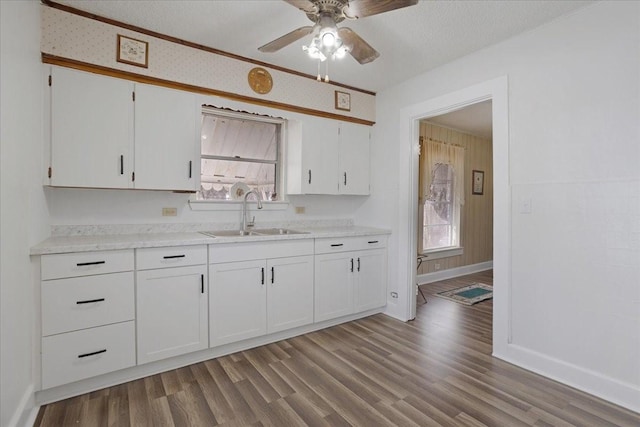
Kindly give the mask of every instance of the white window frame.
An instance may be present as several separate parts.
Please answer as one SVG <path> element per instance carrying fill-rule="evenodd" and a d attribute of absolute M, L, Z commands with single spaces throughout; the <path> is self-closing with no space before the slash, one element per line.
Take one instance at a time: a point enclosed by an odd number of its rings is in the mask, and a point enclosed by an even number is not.
<path fill-rule="evenodd" d="M 216 108 L 209 106 L 202 106 L 202 115 L 212 115 L 220 117 L 227 117 L 235 119 L 248 120 L 275 124 L 279 126 L 279 132 L 278 144 L 276 148 L 276 181 L 275 188 L 278 195 L 278 200 L 262 200 L 263 210 L 286 210 L 289 204 L 285 192 L 286 173 L 284 170 L 285 160 L 284 155 L 287 130 L 287 119 L 274 117 Z M 189 201 L 190 208 L 195 211 L 206 210 L 225 210 L 234 211 L 241 210 L 243 202 L 238 200 L 197 200 L 195 194 Z M 246 161 L 246 159 L 229 158 L 219 158 L 223 160 L 242 160 Z M 246 202 L 256 204 L 255 200 L 252 198 Z M 200 159 L 204 158 L 201 150 L 200 155 Z"/>

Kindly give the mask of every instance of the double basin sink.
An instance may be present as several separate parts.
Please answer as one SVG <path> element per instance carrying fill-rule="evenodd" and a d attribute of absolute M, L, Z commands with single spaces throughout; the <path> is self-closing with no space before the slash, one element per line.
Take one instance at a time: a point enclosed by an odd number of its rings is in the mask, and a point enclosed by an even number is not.
<path fill-rule="evenodd" d="M 300 231 L 284 228 L 266 228 L 264 229 L 253 229 L 245 231 L 241 230 L 229 230 L 207 231 L 199 232 L 202 234 L 213 237 L 238 237 L 261 236 L 291 235 L 304 234 L 309 234 L 308 232 Z"/>

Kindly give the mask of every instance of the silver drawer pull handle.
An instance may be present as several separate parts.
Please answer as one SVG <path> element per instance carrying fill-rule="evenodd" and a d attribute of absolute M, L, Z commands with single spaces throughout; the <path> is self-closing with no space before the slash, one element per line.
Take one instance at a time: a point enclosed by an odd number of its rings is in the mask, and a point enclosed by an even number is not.
<path fill-rule="evenodd" d="M 170 259 L 183 258 L 185 257 L 184 253 L 183 255 L 175 255 L 165 256 L 162 258 L 166 259 Z"/>
<path fill-rule="evenodd" d="M 79 267 L 85 266 L 98 265 L 104 264 L 107 262 L 105 261 L 96 261 L 94 262 L 77 263 L 76 265 Z"/>
<path fill-rule="evenodd" d="M 107 349 L 103 349 L 101 350 L 89 353 L 85 353 L 85 354 L 78 355 L 78 358 L 82 358 L 91 356 L 103 353 L 106 353 Z"/>
<path fill-rule="evenodd" d="M 105 301 L 105 298 L 98 298 L 100 299 L 85 300 L 81 301 L 77 301 L 76 304 L 80 305 L 81 304 L 87 304 L 101 302 Z"/>
<path fill-rule="evenodd" d="M 332 244 L 329 246 L 334 247 L 340 247 L 344 245 L 342 244 Z"/>

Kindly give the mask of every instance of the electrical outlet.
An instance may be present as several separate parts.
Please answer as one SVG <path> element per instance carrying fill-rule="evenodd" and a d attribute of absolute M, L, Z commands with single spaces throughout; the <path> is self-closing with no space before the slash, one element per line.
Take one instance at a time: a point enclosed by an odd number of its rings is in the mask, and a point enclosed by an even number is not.
<path fill-rule="evenodd" d="M 177 216 L 177 208 L 173 207 L 174 208 L 162 208 L 162 216 Z"/>
<path fill-rule="evenodd" d="M 304 214 L 306 210 L 307 209 L 303 206 L 296 206 L 295 209 L 295 213 L 298 214 Z"/>
<path fill-rule="evenodd" d="M 438 263 L 437 262 L 434 266 L 434 267 L 436 271 L 440 270 L 440 264 Z"/>

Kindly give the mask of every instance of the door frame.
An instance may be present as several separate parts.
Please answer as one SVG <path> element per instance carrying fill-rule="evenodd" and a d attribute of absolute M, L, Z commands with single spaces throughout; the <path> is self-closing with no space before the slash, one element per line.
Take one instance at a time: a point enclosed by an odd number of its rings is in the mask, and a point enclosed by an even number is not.
<path fill-rule="evenodd" d="M 409 106 L 401 110 L 401 141 L 405 141 L 410 159 L 407 172 L 399 177 L 409 191 L 405 192 L 407 200 L 400 200 L 400 206 L 404 206 L 408 209 L 406 222 L 400 235 L 399 247 L 406 249 L 400 255 L 400 265 L 405 265 L 407 270 L 405 310 L 408 320 L 416 317 L 416 274 L 417 262 L 415 254 L 417 245 L 419 151 L 419 124 L 421 120 L 451 112 L 482 101 L 492 100 L 494 202 L 493 200 L 493 251 L 494 285 L 493 316 L 493 356 L 504 355 L 511 338 L 511 204 L 509 162 L 508 82 L 507 76 L 503 76 Z"/>

